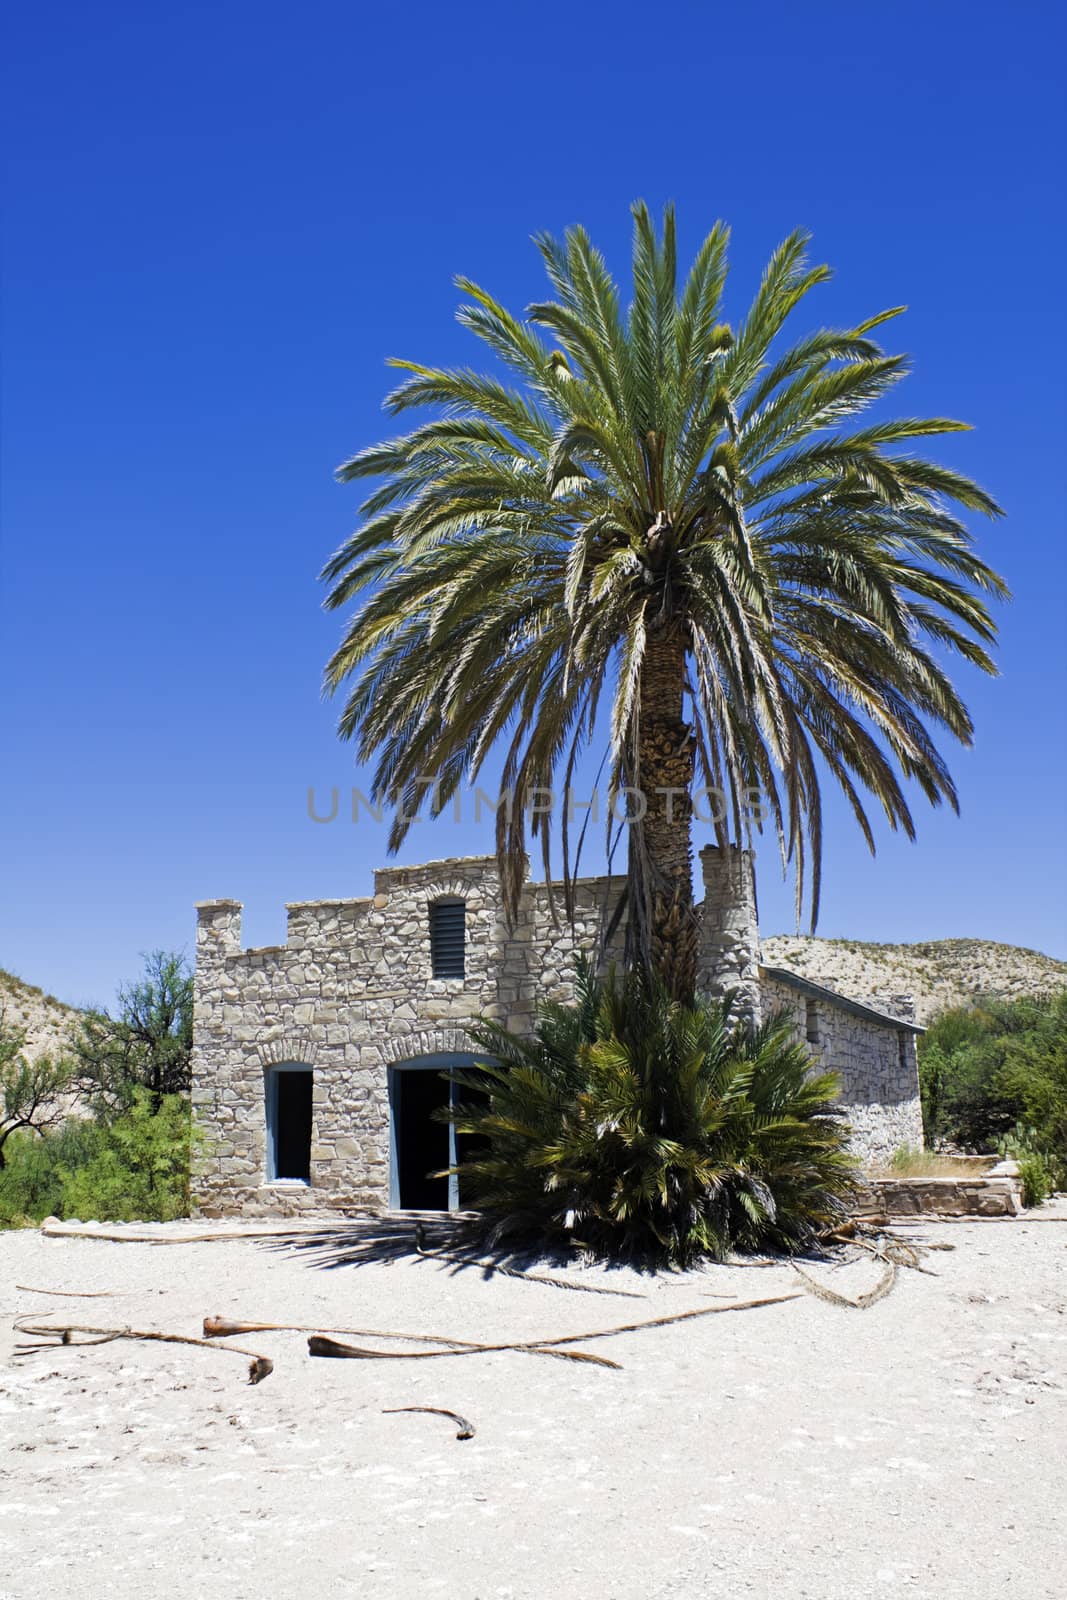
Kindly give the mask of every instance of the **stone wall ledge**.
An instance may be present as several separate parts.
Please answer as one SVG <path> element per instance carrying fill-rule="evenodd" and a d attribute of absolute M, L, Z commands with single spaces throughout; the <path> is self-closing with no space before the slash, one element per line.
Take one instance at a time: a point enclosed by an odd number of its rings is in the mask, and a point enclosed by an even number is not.
<path fill-rule="evenodd" d="M 374 902 L 373 897 L 369 896 L 316 899 L 285 903 L 285 909 L 289 912 L 306 909 L 327 908 L 370 907 Z"/>
<path fill-rule="evenodd" d="M 961 1176 L 868 1178 L 862 1186 L 858 1215 L 914 1216 L 923 1215 L 1013 1217 L 1022 1213 L 1021 1180 L 1015 1176 L 982 1177 L 967 1174 Z"/>
<path fill-rule="evenodd" d="M 214 1192 L 204 1190 L 193 1207 L 192 1216 L 211 1220 L 240 1218 L 261 1220 L 295 1217 L 312 1221 L 343 1218 L 364 1219 L 382 1217 L 389 1209 L 370 1189 L 324 1192 L 320 1190 L 295 1188 L 290 1193 L 276 1188 L 228 1184 Z"/>

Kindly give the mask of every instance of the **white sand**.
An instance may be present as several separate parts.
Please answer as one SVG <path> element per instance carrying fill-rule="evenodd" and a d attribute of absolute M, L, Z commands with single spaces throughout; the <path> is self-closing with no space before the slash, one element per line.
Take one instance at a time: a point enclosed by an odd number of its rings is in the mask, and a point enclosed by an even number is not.
<path fill-rule="evenodd" d="M 709 1293 L 755 1297 L 795 1286 L 789 1266 L 734 1266 L 652 1283 L 629 1273 L 573 1275 L 643 1290 L 645 1301 L 576 1294 L 414 1260 L 323 1268 L 314 1255 L 249 1241 L 153 1246 L 0 1234 L 0 1596 L 7 1600 L 212 1594 L 218 1600 L 449 1596 L 449 1600 L 681 1600 L 714 1595 L 861 1600 L 898 1593 L 929 1600 L 1060 1599 L 1067 1593 L 1067 1225 L 1065 1205 L 1014 1222 L 926 1225 L 915 1231 L 958 1247 L 926 1259 L 936 1278 L 905 1271 L 891 1296 L 861 1313 L 809 1299 L 622 1336 L 585 1346 L 624 1363 L 621 1373 L 516 1353 L 417 1361 L 312 1361 L 301 1333 L 267 1333 L 236 1340 L 273 1357 L 274 1375 L 248 1388 L 243 1358 L 198 1349 L 124 1342 L 12 1358 L 14 1315 L 198 1334 L 203 1315 L 431 1332 L 482 1340 L 564 1334 L 716 1303 Z M 441 1405 L 471 1418 L 478 1436 L 461 1444 L 444 1417 L 382 1414 L 385 1407 Z M 873 1264 L 817 1271 L 850 1295 L 875 1281 Z M 115 1291 L 110 1299 L 55 1299 L 13 1286 Z"/>

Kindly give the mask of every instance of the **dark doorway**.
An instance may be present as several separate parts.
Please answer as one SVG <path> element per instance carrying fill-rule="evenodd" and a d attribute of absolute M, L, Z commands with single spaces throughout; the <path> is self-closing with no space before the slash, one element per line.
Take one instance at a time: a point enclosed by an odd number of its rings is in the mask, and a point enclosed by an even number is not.
<path fill-rule="evenodd" d="M 485 1138 L 475 1134 L 456 1132 L 454 1136 L 457 1163 L 475 1159 L 487 1149 L 489 1143 Z M 454 1100 L 472 1109 L 483 1109 L 488 1103 L 488 1090 L 472 1085 L 454 1087 Z M 460 1209 L 468 1205 L 470 1200 L 466 1181 L 461 1174 L 458 1179 L 456 1203 Z M 477 1068 L 469 1068 L 473 1076 L 478 1076 Z"/>
<path fill-rule="evenodd" d="M 270 1155 L 270 1178 L 275 1181 L 285 1180 L 310 1182 L 313 1072 L 309 1069 L 281 1069 L 271 1072 L 268 1087 L 268 1127 Z"/>
<path fill-rule="evenodd" d="M 433 1178 L 428 1175 L 450 1166 L 450 1129 L 448 1124 L 435 1118 L 433 1113 L 448 1106 L 450 1085 L 440 1074 L 441 1068 L 406 1068 L 394 1073 L 393 1106 L 396 1194 L 394 1203 L 402 1209 L 449 1210 L 449 1181 L 447 1177 Z"/>

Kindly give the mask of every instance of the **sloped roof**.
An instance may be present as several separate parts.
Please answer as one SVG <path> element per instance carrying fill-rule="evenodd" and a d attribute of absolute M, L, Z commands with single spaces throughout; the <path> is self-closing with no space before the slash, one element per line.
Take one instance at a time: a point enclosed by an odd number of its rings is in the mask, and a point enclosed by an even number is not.
<path fill-rule="evenodd" d="M 842 1010 L 878 1024 L 921 1034 L 927 1030 L 920 1024 L 894 1016 L 862 1002 L 845 997 L 790 970 L 761 964 L 760 972 L 794 989 L 810 998 L 827 1002 Z"/>

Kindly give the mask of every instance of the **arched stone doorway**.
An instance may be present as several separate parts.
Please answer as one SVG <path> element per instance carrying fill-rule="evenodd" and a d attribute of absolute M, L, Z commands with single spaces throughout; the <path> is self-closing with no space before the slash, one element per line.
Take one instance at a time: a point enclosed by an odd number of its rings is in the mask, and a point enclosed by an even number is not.
<path fill-rule="evenodd" d="M 393 1209 L 452 1211 L 460 1208 L 461 1198 L 457 1176 L 435 1178 L 430 1175 L 455 1164 L 457 1149 L 455 1129 L 439 1115 L 453 1104 L 459 1090 L 441 1074 L 475 1065 L 475 1057 L 469 1053 L 435 1052 L 398 1061 L 389 1067 L 390 1148 L 390 1204 Z"/>

